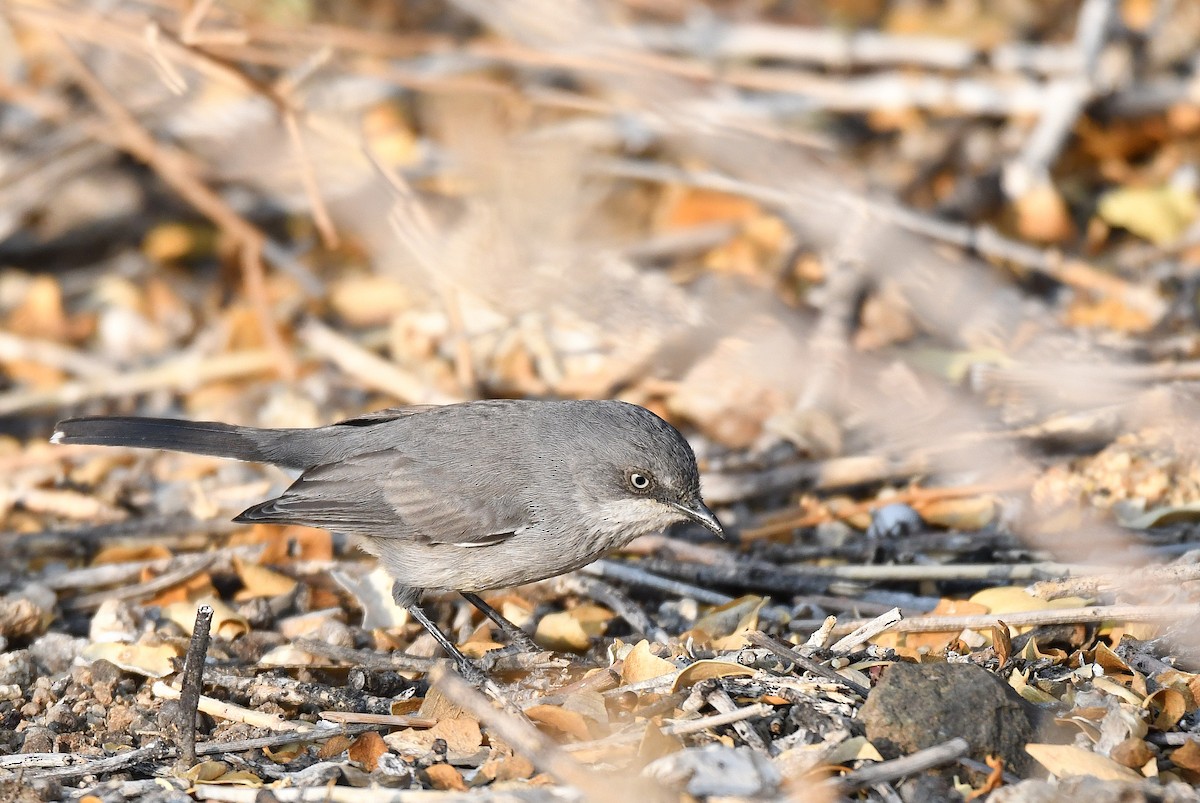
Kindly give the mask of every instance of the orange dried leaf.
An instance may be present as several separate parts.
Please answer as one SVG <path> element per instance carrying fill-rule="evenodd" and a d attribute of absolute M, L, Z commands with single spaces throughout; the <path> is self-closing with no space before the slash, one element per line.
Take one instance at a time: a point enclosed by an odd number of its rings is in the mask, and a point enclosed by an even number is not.
<path fill-rule="evenodd" d="M 296 580 L 285 575 L 255 563 L 249 563 L 236 556 L 233 560 L 233 566 L 243 585 L 234 598 L 238 601 L 259 597 L 275 597 L 290 593 L 296 587 Z"/>
<path fill-rule="evenodd" d="M 378 766 L 378 761 L 381 756 L 388 752 L 388 748 L 381 736 L 376 731 L 368 731 L 357 737 L 348 747 L 349 759 L 362 765 L 367 772 L 374 772 Z"/>
<path fill-rule="evenodd" d="M 586 719 L 579 713 L 559 706 L 542 704 L 525 709 L 526 715 L 536 723 L 540 723 L 581 741 L 586 741 L 592 737 Z"/>
<path fill-rule="evenodd" d="M 467 792 L 467 787 L 463 778 L 457 769 L 450 764 L 433 764 L 425 770 L 434 789 L 445 791 Z"/>

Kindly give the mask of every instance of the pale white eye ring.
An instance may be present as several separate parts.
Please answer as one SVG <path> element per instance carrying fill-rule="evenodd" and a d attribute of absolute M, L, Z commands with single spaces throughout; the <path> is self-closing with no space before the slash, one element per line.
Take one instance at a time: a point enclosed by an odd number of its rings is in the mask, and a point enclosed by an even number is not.
<path fill-rule="evenodd" d="M 631 472 L 629 476 L 630 485 L 636 490 L 645 490 L 650 486 L 651 482 L 648 476 L 639 472 Z"/>

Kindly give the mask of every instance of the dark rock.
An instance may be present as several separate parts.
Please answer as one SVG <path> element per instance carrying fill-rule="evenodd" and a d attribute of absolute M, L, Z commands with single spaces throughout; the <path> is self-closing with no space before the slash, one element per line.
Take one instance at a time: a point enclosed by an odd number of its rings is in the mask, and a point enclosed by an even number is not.
<path fill-rule="evenodd" d="M 999 755 L 1017 774 L 1026 774 L 1035 764 L 1024 749 L 1036 731 L 1026 704 L 1007 684 L 994 675 L 974 665 L 941 663 L 927 664 L 898 663 L 888 668 L 870 694 L 859 715 L 864 724 L 867 737 L 886 758 L 894 758 L 941 744 L 955 737 L 963 737 L 971 747 L 971 756 L 981 761 L 988 755 Z"/>

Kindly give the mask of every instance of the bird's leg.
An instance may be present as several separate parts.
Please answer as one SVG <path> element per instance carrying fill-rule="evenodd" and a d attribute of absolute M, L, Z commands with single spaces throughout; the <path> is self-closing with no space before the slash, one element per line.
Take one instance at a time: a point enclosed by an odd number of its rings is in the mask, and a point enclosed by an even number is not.
<path fill-rule="evenodd" d="M 481 689 L 491 682 L 484 671 L 459 650 L 449 638 L 426 614 L 418 603 L 420 592 L 396 582 L 393 586 L 393 596 L 397 604 L 407 609 L 409 613 L 438 643 L 455 664 L 459 674 L 470 683 Z"/>
<path fill-rule="evenodd" d="M 506 618 L 501 613 L 475 593 L 462 591 L 461 596 L 480 611 L 503 631 L 508 636 L 510 643 L 516 647 L 522 652 L 537 652 L 541 649 L 527 633 Z"/>

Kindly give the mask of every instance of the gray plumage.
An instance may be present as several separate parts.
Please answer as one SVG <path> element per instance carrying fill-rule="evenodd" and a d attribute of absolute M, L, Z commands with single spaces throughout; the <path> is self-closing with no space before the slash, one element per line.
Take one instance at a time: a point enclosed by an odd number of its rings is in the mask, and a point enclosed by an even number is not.
<path fill-rule="evenodd" d="M 426 588 L 474 592 L 528 583 L 574 570 L 636 537 L 691 518 L 721 535 L 720 525 L 701 500 L 695 458 L 685 439 L 670 425 L 644 408 L 616 401 L 536 401 L 494 400 L 435 407 L 395 408 L 315 429 L 262 429 L 213 423 L 134 418 L 85 418 L 60 422 L 54 442 L 161 448 L 271 463 L 303 471 L 283 495 L 245 510 L 235 521 L 307 525 L 354 534 L 366 550 L 378 556 L 397 584 L 397 601 L 412 606 Z"/>

